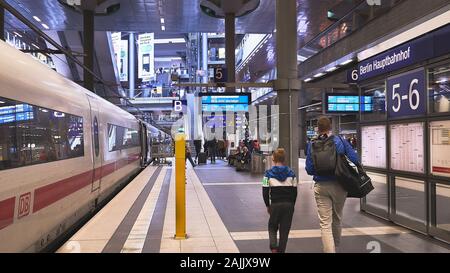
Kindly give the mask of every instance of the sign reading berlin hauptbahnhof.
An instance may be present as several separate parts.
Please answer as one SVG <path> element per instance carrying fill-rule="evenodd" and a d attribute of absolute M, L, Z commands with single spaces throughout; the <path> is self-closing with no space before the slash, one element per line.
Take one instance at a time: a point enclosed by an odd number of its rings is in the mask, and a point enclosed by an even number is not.
<path fill-rule="evenodd" d="M 450 52 L 450 24 L 442 28 L 394 48 L 386 51 L 368 59 L 362 61 L 354 68 L 348 71 L 348 82 L 359 82 L 384 74 L 398 70 L 407 67 L 425 60 L 444 55 Z"/>

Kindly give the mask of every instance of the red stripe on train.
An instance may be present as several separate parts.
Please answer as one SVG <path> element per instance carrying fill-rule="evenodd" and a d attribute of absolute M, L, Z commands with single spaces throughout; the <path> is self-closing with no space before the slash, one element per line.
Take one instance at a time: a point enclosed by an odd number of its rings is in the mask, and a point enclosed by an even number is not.
<path fill-rule="evenodd" d="M 94 172 L 92 170 L 81 174 L 70 177 L 48 185 L 35 190 L 34 195 L 33 213 L 38 211 L 87 186 L 92 183 L 92 175 L 94 175 L 94 182 L 106 176 L 129 164 L 127 158 L 116 161 L 95 169 Z M 137 155 L 132 155 L 133 159 L 130 163 L 134 162 L 140 158 L 139 154 Z"/>
<path fill-rule="evenodd" d="M 8 199 L 0 201 L 0 230 L 12 224 L 14 220 L 15 199 L 17 198 L 13 197 Z"/>
<path fill-rule="evenodd" d="M 88 185 L 92 184 L 92 176 L 93 174 L 91 170 L 62 180 L 52 184 L 36 189 L 34 193 L 34 199 L 33 212 L 39 211 L 41 209 L 48 206 L 53 203 L 69 195 L 74 192 L 79 190 Z"/>

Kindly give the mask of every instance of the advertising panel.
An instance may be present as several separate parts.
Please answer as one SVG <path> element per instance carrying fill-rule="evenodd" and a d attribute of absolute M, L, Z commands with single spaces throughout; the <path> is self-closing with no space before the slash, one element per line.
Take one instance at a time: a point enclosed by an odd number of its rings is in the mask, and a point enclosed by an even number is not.
<path fill-rule="evenodd" d="M 431 141 L 430 147 L 431 171 L 433 175 L 441 176 L 450 177 L 450 120 L 446 121 L 436 121 L 430 123 L 430 143 Z"/>
<path fill-rule="evenodd" d="M 119 70 L 120 81 L 128 81 L 128 41 L 126 40 L 121 40 L 120 43 L 120 51 Z"/>
<path fill-rule="evenodd" d="M 361 132 L 362 140 L 361 138 L 362 150 L 362 162 L 364 166 L 379 168 L 386 168 L 386 126 L 382 125 L 378 126 L 369 126 L 361 128 Z"/>
<path fill-rule="evenodd" d="M 424 160 L 424 125 L 423 121 L 418 123 L 410 123 L 391 125 L 391 168 L 394 170 L 421 173 L 425 173 Z"/>
<path fill-rule="evenodd" d="M 118 70 L 119 72 L 120 68 L 120 59 L 121 41 L 121 32 L 113 32 L 115 33 L 111 33 L 111 36 L 112 44 L 114 52 L 115 60 Z"/>
<path fill-rule="evenodd" d="M 145 81 L 149 81 L 154 75 L 154 33 L 146 33 L 144 34 L 138 35 L 138 77 Z"/>

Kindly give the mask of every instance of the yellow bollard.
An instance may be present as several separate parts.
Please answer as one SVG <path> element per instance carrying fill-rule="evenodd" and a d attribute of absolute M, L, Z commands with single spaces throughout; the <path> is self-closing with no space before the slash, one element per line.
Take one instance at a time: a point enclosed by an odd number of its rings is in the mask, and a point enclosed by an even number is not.
<path fill-rule="evenodd" d="M 186 191 L 185 187 L 186 179 L 185 152 L 185 136 L 182 132 L 176 135 L 175 142 L 175 168 L 176 190 L 176 230 L 175 239 L 180 239 L 178 240 L 186 239 L 186 201 L 185 195 Z"/>

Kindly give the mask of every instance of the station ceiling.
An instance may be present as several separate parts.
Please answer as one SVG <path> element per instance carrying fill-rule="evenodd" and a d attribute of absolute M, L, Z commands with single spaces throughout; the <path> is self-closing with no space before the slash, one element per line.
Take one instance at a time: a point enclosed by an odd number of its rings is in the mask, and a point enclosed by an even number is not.
<path fill-rule="evenodd" d="M 212 18 L 202 13 L 199 7 L 200 0 L 117 0 L 120 4 L 120 9 L 106 16 L 97 16 L 95 20 L 95 31 L 122 31 L 168 33 L 211 32 L 224 32 L 224 20 Z M 5 0 L 36 24 L 46 24 L 50 30 L 62 31 L 67 30 L 82 30 L 82 17 L 80 13 L 63 5 L 57 0 Z M 359 2 L 352 0 L 298 0 L 298 15 L 299 35 L 307 37 L 316 35 L 331 22 L 326 17 L 328 9 L 344 2 Z M 272 33 L 275 27 L 275 0 L 262 0 L 257 10 L 246 16 L 236 19 L 236 33 L 240 34 L 251 33 Z M 32 17 L 36 16 L 43 22 L 37 23 Z M 7 19 L 13 24 L 11 15 L 7 15 Z M 160 21 L 164 17 L 164 24 Z M 161 28 L 163 24 L 165 31 Z"/>

